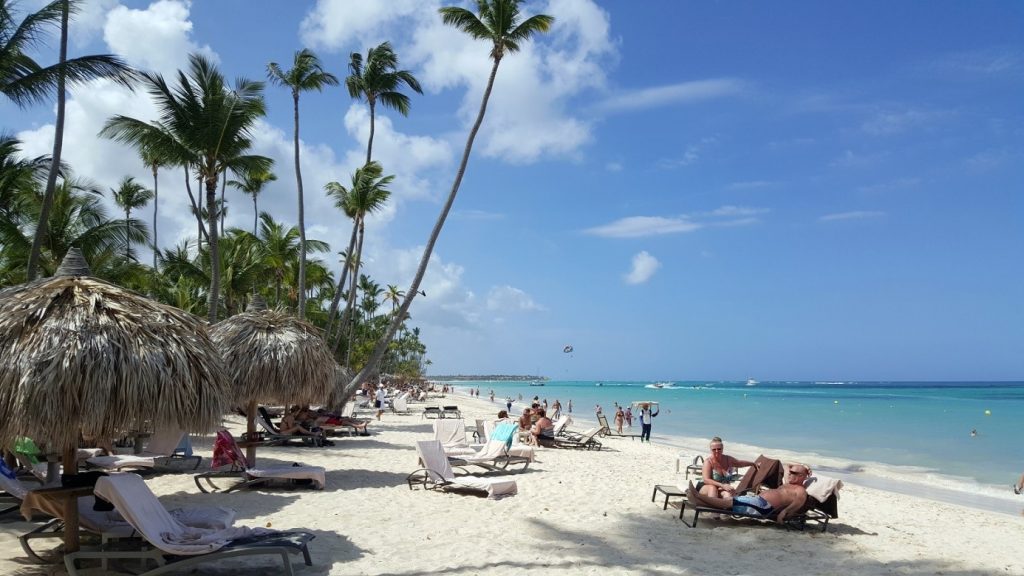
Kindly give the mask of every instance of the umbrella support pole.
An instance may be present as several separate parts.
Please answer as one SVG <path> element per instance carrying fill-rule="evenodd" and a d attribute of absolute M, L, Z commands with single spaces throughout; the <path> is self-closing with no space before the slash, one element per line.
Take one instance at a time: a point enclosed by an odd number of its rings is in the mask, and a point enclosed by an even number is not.
<path fill-rule="evenodd" d="M 256 449 L 255 445 L 251 443 L 256 431 L 255 418 L 257 407 L 256 402 L 251 402 L 247 408 L 247 437 L 250 443 L 246 448 L 246 457 L 249 463 L 249 466 L 255 466 L 256 460 Z"/>

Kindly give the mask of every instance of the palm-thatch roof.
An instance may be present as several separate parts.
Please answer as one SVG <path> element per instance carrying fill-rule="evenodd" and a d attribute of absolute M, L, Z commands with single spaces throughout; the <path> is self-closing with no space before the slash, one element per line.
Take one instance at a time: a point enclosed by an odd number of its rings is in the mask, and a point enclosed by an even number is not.
<path fill-rule="evenodd" d="M 251 309 L 214 324 L 210 331 L 211 337 L 220 351 L 232 383 L 232 398 L 236 405 L 247 407 L 254 403 L 303 404 L 324 402 L 334 386 L 336 363 L 318 328 L 306 321 L 277 310 Z"/>
<path fill-rule="evenodd" d="M 0 441 L 5 445 L 16 436 L 25 435 L 58 449 L 77 446 L 79 433 L 100 438 L 115 438 L 148 425 L 156 427 L 176 426 L 189 431 L 207 431 L 219 423 L 226 407 L 229 380 L 202 321 L 176 308 L 162 304 L 108 282 L 90 276 L 78 249 L 72 249 L 55 276 L 0 290 Z"/>

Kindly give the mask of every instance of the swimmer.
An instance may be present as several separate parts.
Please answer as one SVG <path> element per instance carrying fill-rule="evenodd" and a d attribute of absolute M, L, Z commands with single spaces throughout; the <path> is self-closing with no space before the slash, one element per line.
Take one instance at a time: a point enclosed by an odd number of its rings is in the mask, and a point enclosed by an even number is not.
<path fill-rule="evenodd" d="M 972 437 L 976 437 L 977 435 L 977 431 L 976 429 L 972 429 L 970 433 L 970 434 Z"/>

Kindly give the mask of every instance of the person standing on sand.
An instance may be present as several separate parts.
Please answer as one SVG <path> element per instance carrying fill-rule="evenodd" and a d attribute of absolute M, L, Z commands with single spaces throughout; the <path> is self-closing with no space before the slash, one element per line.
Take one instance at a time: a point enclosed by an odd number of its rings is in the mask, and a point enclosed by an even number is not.
<path fill-rule="evenodd" d="M 493 389 L 491 389 L 489 394 L 489 398 L 492 403 L 494 402 L 495 395 Z"/>
<path fill-rule="evenodd" d="M 570 399 L 567 404 L 567 410 L 570 415 L 573 411 L 573 407 L 572 400 Z"/>
<path fill-rule="evenodd" d="M 617 432 L 617 433 L 621 435 L 625 419 L 625 413 L 620 405 L 615 412 L 614 420 Z"/>
<path fill-rule="evenodd" d="M 626 425 L 631 428 L 632 427 L 633 415 L 631 407 L 632 406 L 626 407 L 625 416 Z"/>
<path fill-rule="evenodd" d="M 386 392 L 383 384 L 379 384 L 376 394 L 375 401 L 375 408 L 377 409 L 376 418 L 379 421 L 384 411 L 384 407 L 386 399 Z"/>
<path fill-rule="evenodd" d="M 560 417 L 561 413 L 561 404 L 557 398 L 552 405 L 552 418 L 556 420 Z"/>
<path fill-rule="evenodd" d="M 646 439 L 649 443 L 653 421 L 653 417 L 656 417 L 659 413 L 659 411 L 652 412 L 649 403 L 644 403 L 640 405 L 641 410 L 640 419 L 642 429 L 640 439 L 642 443 Z"/>
<path fill-rule="evenodd" d="M 511 397 L 507 397 L 506 400 L 506 408 L 508 412 L 511 412 L 513 403 L 513 399 Z"/>
<path fill-rule="evenodd" d="M 1024 475 L 1023 473 L 1020 479 L 1016 485 L 1012 485 L 1013 490 L 1015 494 L 1021 494 L 1024 490 Z"/>
<path fill-rule="evenodd" d="M 595 414 L 597 415 L 601 415 L 602 413 L 602 407 L 599 405 L 601 404 L 596 404 L 595 407 Z"/>

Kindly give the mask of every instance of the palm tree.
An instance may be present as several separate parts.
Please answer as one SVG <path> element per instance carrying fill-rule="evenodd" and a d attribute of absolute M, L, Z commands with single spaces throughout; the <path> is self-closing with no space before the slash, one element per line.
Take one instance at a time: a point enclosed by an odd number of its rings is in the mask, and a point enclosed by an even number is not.
<path fill-rule="evenodd" d="M 493 63 L 477 117 L 469 133 L 459 167 L 448 197 L 428 239 L 414 278 L 398 311 L 377 343 L 366 365 L 345 388 L 343 398 L 351 395 L 376 368 L 414 299 L 417 295 L 434 247 L 459 190 L 464 175 L 475 138 L 482 123 L 499 65 L 504 56 L 518 51 L 521 43 L 526 41 L 538 33 L 547 31 L 554 20 L 552 16 L 540 14 L 521 20 L 519 9 L 522 0 L 477 0 L 478 15 L 459 7 L 441 7 L 439 11 L 445 24 L 454 26 L 475 38 L 491 42 L 490 57 Z"/>
<path fill-rule="evenodd" d="M 22 108 L 30 103 L 48 101 L 55 88 L 57 104 L 53 150 L 40 218 L 28 257 L 27 280 L 34 280 L 37 270 L 61 162 L 66 102 L 66 86 L 69 81 L 73 84 L 100 78 L 109 78 L 130 88 L 135 73 L 117 57 L 106 55 L 94 55 L 67 60 L 68 27 L 70 14 L 77 10 L 77 3 L 70 0 L 55 0 L 38 11 L 26 17 L 18 27 L 14 27 L 7 0 L 0 0 L 0 86 L 0 90 Z M 43 26 L 60 24 L 60 46 L 58 64 L 43 68 L 27 54 L 40 38 Z"/>
<path fill-rule="evenodd" d="M 400 303 L 402 298 L 405 296 L 405 292 L 399 289 L 398 285 L 392 284 L 388 284 L 385 293 L 384 300 L 392 303 L 392 313 L 394 313 Z"/>
<path fill-rule="evenodd" d="M 217 185 L 224 171 L 230 169 L 236 173 L 254 170 L 270 170 L 273 161 L 267 157 L 246 154 L 252 145 L 251 134 L 257 119 L 265 115 L 265 105 L 262 95 L 263 83 L 239 78 L 230 90 L 223 76 L 209 60 L 199 54 L 191 54 L 189 72 L 178 71 L 178 86 L 172 89 L 160 74 L 142 73 L 147 89 L 156 102 L 160 118 L 158 122 L 149 123 L 120 115 L 109 118 L 100 134 L 131 145 L 152 147 L 181 165 L 192 165 L 206 193 L 207 232 L 212 271 L 208 296 L 208 318 L 211 323 L 217 320 L 220 291 L 220 257 L 218 241 Z"/>
<path fill-rule="evenodd" d="M 365 216 L 381 209 L 391 194 L 387 186 L 393 181 L 394 175 L 383 176 L 383 169 L 379 163 L 372 161 L 356 171 L 352 177 L 352 187 L 348 190 L 339 185 L 330 187 L 328 194 L 334 198 L 336 204 L 353 217 L 353 225 L 357 235 L 354 252 L 350 251 L 354 256 L 352 278 L 358 278 L 365 228 Z M 356 295 L 355 283 L 352 282 L 343 318 L 348 317 L 348 324 L 350 339 L 352 330 L 351 312 L 354 306 Z M 339 342 L 341 332 L 339 329 Z"/>
<path fill-rule="evenodd" d="M 158 151 L 143 147 L 140 151 L 140 156 L 144 165 L 151 170 L 153 178 L 153 225 L 152 232 L 153 240 L 152 244 L 153 250 L 153 268 L 155 274 L 158 270 L 158 229 L 157 222 L 159 197 L 158 180 L 159 168 L 163 167 L 167 165 L 167 160 L 161 156 Z"/>
<path fill-rule="evenodd" d="M 241 180 L 229 180 L 228 184 L 238 189 L 242 192 L 252 197 L 254 209 L 254 218 L 253 235 L 258 235 L 258 221 L 259 215 L 257 198 L 267 184 L 277 180 L 276 175 L 271 172 L 263 170 L 252 172 L 244 172 L 241 176 Z"/>
<path fill-rule="evenodd" d="M 375 128 L 375 111 L 377 102 L 400 113 L 404 116 L 408 116 L 410 100 L 398 90 L 404 84 L 417 93 L 422 94 L 422 90 L 417 79 L 408 70 L 397 70 L 398 58 L 387 41 L 368 50 L 365 65 L 361 54 L 357 52 L 351 53 L 349 66 L 350 74 L 346 79 L 345 83 L 352 98 L 365 99 L 370 108 L 370 132 L 367 147 L 366 164 L 372 160 L 372 147 Z"/>
<path fill-rule="evenodd" d="M 125 225 L 126 238 L 128 234 L 129 224 L 131 220 L 131 211 L 144 206 L 154 198 L 154 193 L 140 184 L 136 182 L 134 178 L 129 176 L 122 179 L 117 188 L 111 190 L 115 203 L 125 211 Z M 130 245 L 125 245 L 125 260 L 127 263 L 130 259 Z"/>
<path fill-rule="evenodd" d="M 269 80 L 276 85 L 289 87 L 292 93 L 294 112 L 294 128 L 293 132 L 295 172 L 296 176 L 298 201 L 298 222 L 300 237 L 300 249 L 297 314 L 300 319 L 305 317 L 306 249 L 303 189 L 300 164 L 299 127 L 299 98 L 301 92 L 313 90 L 321 91 L 326 86 L 335 86 L 339 83 L 337 78 L 323 69 L 316 55 L 307 48 L 294 53 L 293 69 L 285 71 L 275 62 L 269 63 L 267 67 Z"/>

